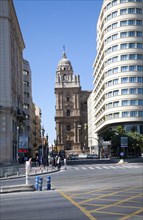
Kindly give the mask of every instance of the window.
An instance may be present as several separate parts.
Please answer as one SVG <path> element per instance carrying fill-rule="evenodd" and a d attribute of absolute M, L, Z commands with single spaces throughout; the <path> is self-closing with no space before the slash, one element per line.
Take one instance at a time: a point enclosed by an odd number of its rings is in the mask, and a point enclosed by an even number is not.
<path fill-rule="evenodd" d="M 128 44 L 126 43 L 122 44 L 120 46 L 121 49 L 124 49 L 128 48 Z"/>
<path fill-rule="evenodd" d="M 66 113 L 66 116 L 70 116 L 70 110 L 68 109 Z"/>
<path fill-rule="evenodd" d="M 67 125 L 66 128 L 67 131 L 70 131 L 71 129 L 71 125 Z"/>
<path fill-rule="evenodd" d="M 132 117 L 136 117 L 137 115 L 137 111 L 130 111 L 130 116 Z"/>
<path fill-rule="evenodd" d="M 27 87 L 29 86 L 29 82 L 25 81 L 23 82 L 24 86 L 28 86 Z"/>
<path fill-rule="evenodd" d="M 112 6 L 110 2 L 107 6 L 107 9 L 112 8 L 110 7 Z"/>
<path fill-rule="evenodd" d="M 138 37 L 142 37 L 142 32 L 138 31 L 136 33 L 137 38 Z"/>
<path fill-rule="evenodd" d="M 118 50 L 118 45 L 116 45 L 112 47 L 112 51 L 114 51 Z"/>
<path fill-rule="evenodd" d="M 122 66 L 121 68 L 121 72 L 125 72 L 129 70 L 129 67 L 127 66 Z"/>
<path fill-rule="evenodd" d="M 112 108 L 112 103 L 109 103 L 108 106 L 108 108 Z"/>
<path fill-rule="evenodd" d="M 110 31 L 112 29 L 111 25 L 107 27 L 107 31 Z"/>
<path fill-rule="evenodd" d="M 136 94 L 136 88 L 130 88 L 130 94 Z"/>
<path fill-rule="evenodd" d="M 120 11 L 120 15 L 128 14 L 126 13 L 128 12 L 127 9 L 121 9 Z"/>
<path fill-rule="evenodd" d="M 128 12 L 129 14 L 133 14 L 137 12 L 136 11 L 135 8 L 128 8 Z"/>
<path fill-rule="evenodd" d="M 112 92 L 109 92 L 108 95 L 108 97 L 112 97 Z"/>
<path fill-rule="evenodd" d="M 29 72 L 25 70 L 23 70 L 23 75 L 24 75 L 28 76 Z"/>
<path fill-rule="evenodd" d="M 112 29 L 117 28 L 118 24 L 118 22 L 117 22 L 113 24 L 112 25 Z"/>
<path fill-rule="evenodd" d="M 143 83 L 143 77 L 137 77 L 137 82 L 139 83 Z"/>
<path fill-rule="evenodd" d="M 143 99 L 139 99 L 141 100 L 138 100 L 138 105 L 143 105 Z"/>
<path fill-rule="evenodd" d="M 142 73 L 143 69 L 143 66 L 139 66 L 138 64 L 137 69 L 137 71 L 141 71 Z"/>
<path fill-rule="evenodd" d="M 24 92 L 24 96 L 25 98 L 29 98 L 29 93 Z"/>
<path fill-rule="evenodd" d="M 24 104 L 23 108 L 28 109 L 29 109 L 29 104 Z"/>
<path fill-rule="evenodd" d="M 118 73 L 118 67 L 114 68 L 113 68 L 112 72 L 113 70 L 113 74 L 116 73 Z"/>
<path fill-rule="evenodd" d="M 128 77 L 123 77 L 125 78 L 121 78 L 121 83 L 127 83 L 128 81 Z"/>
<path fill-rule="evenodd" d="M 135 25 L 135 23 L 136 25 L 135 20 L 128 20 L 128 25 Z"/>
<path fill-rule="evenodd" d="M 136 66 L 135 65 L 131 65 L 130 67 L 129 65 L 129 71 L 136 71 Z"/>
<path fill-rule="evenodd" d="M 117 11 L 116 11 L 112 13 L 112 17 L 116 17 L 117 15 Z"/>
<path fill-rule="evenodd" d="M 118 79 L 114 79 L 113 81 L 113 85 L 119 84 L 118 83 Z"/>
<path fill-rule="evenodd" d="M 136 47 L 135 43 L 129 43 L 129 48 L 136 48 Z"/>
<path fill-rule="evenodd" d="M 136 8 L 136 13 L 138 14 L 142 14 L 142 9 L 138 8 Z"/>
<path fill-rule="evenodd" d="M 117 62 L 118 60 L 118 56 L 112 58 L 112 62 Z"/>
<path fill-rule="evenodd" d="M 114 92 L 113 90 L 113 96 L 118 96 L 119 90 L 115 90 Z"/>
<path fill-rule="evenodd" d="M 143 94 L 143 88 L 138 88 L 138 94 Z"/>
<path fill-rule="evenodd" d="M 123 61 L 124 60 L 128 60 L 128 55 L 121 55 L 121 60 Z"/>
<path fill-rule="evenodd" d="M 120 26 L 124 26 L 128 25 L 128 24 L 127 20 L 124 20 L 120 22 Z"/>
<path fill-rule="evenodd" d="M 139 117 L 143 117 L 143 111 L 139 111 L 138 114 Z"/>
<path fill-rule="evenodd" d="M 137 43 L 137 48 L 143 49 L 141 48 L 143 48 L 143 44 L 141 43 Z"/>
<path fill-rule="evenodd" d="M 124 95 L 128 94 L 128 89 L 122 89 L 121 92 L 122 95 Z"/>
<path fill-rule="evenodd" d="M 114 118 L 119 118 L 119 113 L 114 113 Z"/>
<path fill-rule="evenodd" d="M 137 100 L 130 100 L 130 105 L 134 105 L 132 106 L 137 105 Z"/>
<path fill-rule="evenodd" d="M 117 0 L 113 0 L 112 2 L 112 6 L 118 5 L 117 4 Z"/>
<path fill-rule="evenodd" d="M 136 20 L 136 25 L 142 26 L 142 20 Z"/>
<path fill-rule="evenodd" d="M 128 117 L 129 116 L 129 112 L 127 110 L 126 112 L 122 112 L 122 117 Z"/>
<path fill-rule="evenodd" d="M 127 37 L 127 35 L 128 37 L 127 32 L 121 32 L 120 35 L 121 38 Z"/>
<path fill-rule="evenodd" d="M 122 106 L 125 106 L 129 105 L 129 100 L 123 100 L 122 102 Z"/>
<path fill-rule="evenodd" d="M 131 60 L 135 60 L 137 58 L 136 54 L 129 54 L 129 59 Z"/>
<path fill-rule="evenodd" d="M 129 80 L 129 82 L 134 83 L 132 82 L 136 82 L 136 77 L 130 77 Z"/>
<path fill-rule="evenodd" d="M 68 95 L 66 98 L 67 103 L 68 102 L 70 101 L 70 97 Z"/>
<path fill-rule="evenodd" d="M 128 34 L 129 37 L 135 37 L 135 31 L 129 31 Z"/>
<path fill-rule="evenodd" d="M 113 107 L 118 107 L 119 105 L 119 101 L 115 101 L 117 102 L 113 102 Z"/>
<path fill-rule="evenodd" d="M 111 19 L 112 17 L 111 13 L 110 15 L 107 16 L 107 21 Z"/>
<path fill-rule="evenodd" d="M 112 85 L 112 81 L 109 81 L 108 84 L 108 86 L 111 86 Z"/>
<path fill-rule="evenodd" d="M 118 38 L 118 34 L 114 34 L 116 35 L 112 35 L 112 40 L 114 40 Z"/>
<path fill-rule="evenodd" d="M 137 60 L 143 60 L 143 58 L 142 54 L 137 54 Z"/>

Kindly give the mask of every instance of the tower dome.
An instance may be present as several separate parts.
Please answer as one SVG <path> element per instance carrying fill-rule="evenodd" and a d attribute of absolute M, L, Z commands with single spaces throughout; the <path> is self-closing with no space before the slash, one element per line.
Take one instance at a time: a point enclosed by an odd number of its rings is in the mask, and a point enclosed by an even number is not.
<path fill-rule="evenodd" d="M 72 70 L 73 72 L 73 69 L 71 63 L 67 58 L 65 51 L 64 50 L 62 58 L 59 62 L 57 67 L 57 71 L 64 70 Z"/>

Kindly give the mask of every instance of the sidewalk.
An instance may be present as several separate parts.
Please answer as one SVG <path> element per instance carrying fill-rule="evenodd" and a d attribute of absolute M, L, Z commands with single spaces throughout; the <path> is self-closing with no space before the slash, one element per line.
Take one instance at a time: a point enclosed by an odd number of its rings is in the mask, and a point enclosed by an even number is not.
<path fill-rule="evenodd" d="M 22 184 L 18 185 L 4 186 L 0 187 L 0 194 L 5 193 L 22 192 L 34 191 L 36 190 L 34 185 L 30 184 Z M 39 175 L 37 176 L 44 174 L 49 174 L 54 172 L 58 172 L 59 170 L 58 168 L 54 167 L 54 168 L 50 166 L 51 167 L 32 167 L 31 172 L 30 170 L 29 178 L 30 176 L 34 176 Z M 5 180 L 19 178 L 26 177 L 25 172 L 25 168 L 23 165 L 21 168 L 20 166 L 19 173 L 18 171 L 17 175 L 13 175 L 0 178 L 1 182 L 3 179 L 3 181 Z"/>
<path fill-rule="evenodd" d="M 45 166 L 47 167 L 32 167 L 30 172 L 29 176 L 33 176 L 38 175 L 46 174 L 59 171 L 60 170 L 56 167 L 48 166 L 49 167 Z M 17 178 L 21 178 L 25 176 L 25 165 L 21 166 L 20 166 L 17 172 L 15 173 L 17 174 L 10 174 L 10 175 L 7 173 L 5 173 L 5 176 L 1 177 L 0 176 L 0 180 L 11 179 Z"/>

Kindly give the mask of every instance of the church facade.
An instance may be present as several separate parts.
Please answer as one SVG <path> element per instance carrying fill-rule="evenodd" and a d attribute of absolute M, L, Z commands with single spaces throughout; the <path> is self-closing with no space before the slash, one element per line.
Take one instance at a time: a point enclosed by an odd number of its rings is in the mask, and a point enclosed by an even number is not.
<path fill-rule="evenodd" d="M 55 92 L 56 102 L 56 113 L 55 117 L 56 127 L 56 140 L 55 144 L 58 151 L 63 150 L 68 154 L 76 154 L 88 152 L 88 145 L 87 136 L 88 132 L 87 119 L 87 100 L 91 92 L 92 91 L 82 91 L 80 84 L 80 75 L 75 75 L 70 61 L 68 60 L 65 52 L 63 52 L 62 59 L 59 61 L 56 72 Z"/>

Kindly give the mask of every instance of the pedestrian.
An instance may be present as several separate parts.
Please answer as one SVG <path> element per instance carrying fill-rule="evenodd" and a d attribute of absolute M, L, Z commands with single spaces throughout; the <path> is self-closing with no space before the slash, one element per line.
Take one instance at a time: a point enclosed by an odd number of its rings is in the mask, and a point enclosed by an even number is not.
<path fill-rule="evenodd" d="M 61 166 L 60 160 L 60 157 L 58 157 L 57 160 L 57 166 L 59 170 Z"/>
<path fill-rule="evenodd" d="M 40 165 L 39 157 L 37 155 L 36 160 L 36 167 L 39 167 Z"/>

